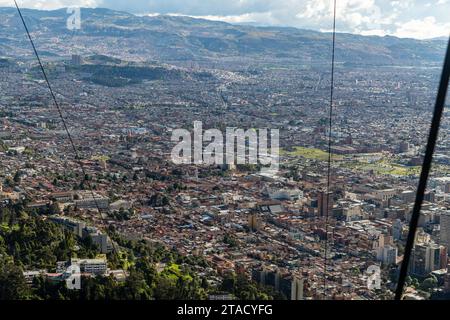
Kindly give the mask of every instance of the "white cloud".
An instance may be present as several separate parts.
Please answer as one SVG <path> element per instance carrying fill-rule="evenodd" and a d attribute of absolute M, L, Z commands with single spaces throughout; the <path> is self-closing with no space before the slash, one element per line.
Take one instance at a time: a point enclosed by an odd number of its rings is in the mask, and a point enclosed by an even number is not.
<path fill-rule="evenodd" d="M 386 35 L 386 31 L 381 29 L 373 29 L 371 30 L 365 30 L 358 32 L 362 35 L 367 36 L 384 36 Z"/>
<path fill-rule="evenodd" d="M 171 14 L 182 15 L 234 23 L 252 23 L 264 25 L 291 26 L 319 30 L 328 30 L 332 27 L 333 5 L 333 0 L 132 0 L 18 0 L 21 7 L 44 9 L 52 9 L 70 6 L 95 7 L 104 7 L 141 14 Z M 440 37 L 449 33 L 448 20 L 450 9 L 450 0 L 337 0 L 337 31 L 342 32 L 358 33 L 365 35 L 391 35 L 421 38 L 427 38 Z M 0 0 L 0 6 L 12 6 L 12 0 Z"/>
<path fill-rule="evenodd" d="M 402 24 L 398 23 L 397 25 L 398 27 L 394 35 L 400 37 L 405 37 L 423 39 L 431 38 L 435 37 L 448 36 L 450 35 L 450 23 L 441 24 L 437 23 L 436 18 L 431 16 L 430 16 L 420 20 L 414 19 Z"/>
<path fill-rule="evenodd" d="M 217 21 L 221 21 L 234 24 L 252 23 L 261 24 L 273 25 L 274 24 L 280 24 L 280 21 L 279 21 L 273 17 L 271 12 L 257 12 L 255 13 L 249 13 L 238 15 L 221 16 L 219 15 L 203 15 L 205 16 L 188 15 L 189 17 Z M 172 13 L 167 14 L 173 16 L 180 16 L 180 14 Z M 154 13 L 149 15 L 155 15 Z"/>
<path fill-rule="evenodd" d="M 363 30 L 368 31 L 372 29 L 377 30 L 383 29 L 383 25 L 390 25 L 398 16 L 398 14 L 390 12 L 383 12 L 375 0 L 341 0 L 337 2 L 337 10 L 336 14 L 338 27 L 339 31 L 348 32 L 356 32 L 359 30 Z M 332 1 L 326 0 L 308 0 L 305 5 L 303 10 L 299 12 L 296 16 L 299 20 L 303 19 L 307 19 L 317 24 L 321 24 L 321 28 L 324 28 L 324 23 L 330 23 L 333 15 L 333 5 Z"/>
<path fill-rule="evenodd" d="M 413 1 L 414 0 L 404 0 L 400 1 L 393 1 L 391 2 L 391 6 L 395 9 L 406 9 L 410 7 L 414 4 Z"/>
<path fill-rule="evenodd" d="M 83 7 L 95 7 L 99 5 L 101 1 L 99 0 L 17 0 L 19 7 L 24 8 L 42 9 L 49 10 L 61 8 L 74 6 Z M 10 6 L 14 5 L 13 0 L 0 0 L 0 6 Z"/>

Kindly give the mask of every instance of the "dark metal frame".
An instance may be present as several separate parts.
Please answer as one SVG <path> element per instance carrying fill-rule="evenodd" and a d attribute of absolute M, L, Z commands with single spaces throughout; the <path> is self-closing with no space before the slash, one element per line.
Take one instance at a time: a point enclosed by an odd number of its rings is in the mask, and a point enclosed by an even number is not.
<path fill-rule="evenodd" d="M 450 73 L 450 38 L 449 40 L 442 73 L 432 121 L 425 155 L 424 159 L 414 207 L 410 223 L 408 236 L 403 260 L 401 266 L 395 296 L 395 300 L 401 300 L 403 294 L 406 276 L 407 276 L 409 263 L 413 247 L 422 205 L 433 158 L 433 156 L 437 140 L 442 116 L 445 105 L 446 97 L 449 83 Z"/>

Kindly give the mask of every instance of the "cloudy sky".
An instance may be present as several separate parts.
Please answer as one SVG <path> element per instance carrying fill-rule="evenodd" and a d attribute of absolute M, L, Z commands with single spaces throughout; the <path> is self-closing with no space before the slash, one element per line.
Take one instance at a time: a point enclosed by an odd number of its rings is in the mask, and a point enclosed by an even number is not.
<path fill-rule="evenodd" d="M 169 14 L 186 15 L 224 21 L 232 23 L 251 23 L 263 25 L 291 26 L 326 31 L 331 30 L 332 0 L 47 0 L 18 0 L 19 5 L 30 8 L 49 9 L 71 6 L 96 7 L 105 7 L 140 14 Z M 396 1 L 380 0 L 337 0 L 338 6 L 337 14 L 338 22 L 337 27 L 339 32 L 348 32 L 366 35 L 390 35 L 423 39 L 446 36 L 450 35 L 450 0 L 400 0 Z M 0 6 L 10 6 L 13 0 L 0 0 Z"/>

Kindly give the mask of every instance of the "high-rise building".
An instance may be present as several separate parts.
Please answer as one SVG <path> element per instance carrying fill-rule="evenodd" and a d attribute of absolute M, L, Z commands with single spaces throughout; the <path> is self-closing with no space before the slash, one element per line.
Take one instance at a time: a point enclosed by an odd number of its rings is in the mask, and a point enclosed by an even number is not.
<path fill-rule="evenodd" d="M 438 270 L 445 269 L 447 265 L 447 250 L 444 246 L 433 243 L 426 243 L 422 244 L 416 244 L 412 253 L 412 257 L 411 270 L 412 274 L 420 276 L 427 276 L 430 272 Z"/>
<path fill-rule="evenodd" d="M 444 245 L 447 249 L 450 248 L 450 210 L 447 211 L 442 213 L 440 217 L 440 244 Z"/>
<path fill-rule="evenodd" d="M 392 226 L 392 235 L 394 240 L 399 240 L 402 238 L 403 228 L 403 224 L 400 219 L 396 219 L 398 220 L 395 220 Z"/>
<path fill-rule="evenodd" d="M 444 192 L 446 193 L 450 193 L 450 183 L 446 183 L 444 187 Z"/>
<path fill-rule="evenodd" d="M 333 206 L 333 197 L 331 192 L 325 193 L 327 192 L 320 191 L 317 196 L 318 208 L 318 215 L 321 216 L 325 216 L 327 215 L 327 211 L 328 209 L 328 214 L 331 214 L 331 210 Z"/>
<path fill-rule="evenodd" d="M 251 213 L 248 217 L 248 224 L 251 231 L 257 231 L 260 229 L 261 225 L 261 220 L 256 213 Z"/>
<path fill-rule="evenodd" d="M 74 54 L 73 53 L 71 60 L 72 65 L 76 66 L 80 66 L 82 63 L 82 57 L 80 55 Z"/>
<path fill-rule="evenodd" d="M 287 299 L 292 300 L 303 300 L 304 296 L 304 279 L 300 278 L 297 276 L 288 272 L 280 272 L 277 268 L 273 269 L 265 269 L 254 269 L 252 272 L 252 279 L 263 285 L 272 287 L 276 290 L 282 293 Z"/>
<path fill-rule="evenodd" d="M 424 197 L 424 201 L 427 201 L 433 203 L 435 202 L 435 192 L 433 191 L 427 191 L 426 193 L 425 191 Z"/>
<path fill-rule="evenodd" d="M 411 273 L 415 275 L 423 276 L 427 274 L 428 273 L 426 269 L 426 259 L 427 255 L 426 250 L 426 246 L 424 245 L 419 244 L 414 247 L 414 248 L 412 252 L 412 260 L 410 265 Z"/>
<path fill-rule="evenodd" d="M 446 293 L 450 293 L 450 263 L 447 267 L 447 272 L 445 276 L 444 277 L 444 290 Z"/>
<path fill-rule="evenodd" d="M 398 151 L 400 153 L 405 153 L 409 151 L 409 143 L 407 142 L 402 142 L 399 144 Z"/>
<path fill-rule="evenodd" d="M 280 286 L 279 290 L 290 300 L 303 300 L 304 286 L 304 279 L 299 279 L 298 277 L 294 276 L 289 276 L 285 277 L 280 278 Z"/>
<path fill-rule="evenodd" d="M 398 249 L 393 246 L 387 245 L 382 247 L 378 248 L 377 253 L 377 259 L 383 263 L 383 265 L 391 265 L 396 263 L 397 259 Z"/>

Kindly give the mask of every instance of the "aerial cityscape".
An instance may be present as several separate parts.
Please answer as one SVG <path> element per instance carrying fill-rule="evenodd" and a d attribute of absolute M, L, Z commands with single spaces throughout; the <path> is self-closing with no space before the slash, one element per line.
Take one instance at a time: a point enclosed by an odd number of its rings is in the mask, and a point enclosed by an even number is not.
<path fill-rule="evenodd" d="M 336 33 L 333 112 L 330 119 L 330 102 L 332 33 L 292 27 L 232 23 L 174 14 L 142 15 L 102 8 L 42 10 L 26 9 L 21 10 L 59 105 L 55 105 L 15 6 L 0 9 L 0 300 L 393 300 L 404 252 L 448 38 L 418 39 L 348 33 Z M 450 300 L 450 112 L 446 104 L 409 266 L 403 300 Z M 187 161 L 174 161 L 179 132 L 193 133 Z M 261 152 L 261 133 L 267 131 L 270 162 L 252 161 L 252 151 Z M 223 138 L 214 152 L 216 162 L 208 164 L 204 150 L 212 139 L 210 132 Z M 234 136 L 230 150 L 228 131 L 236 133 L 237 149 Z M 79 24 L 69 20 L 81 12 Z M 219 162 L 230 155 L 233 161 Z M 246 151 L 239 161 L 239 149 Z"/>

